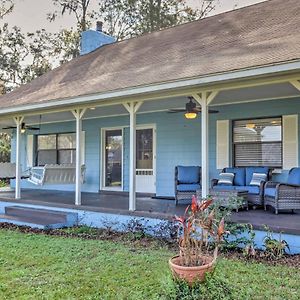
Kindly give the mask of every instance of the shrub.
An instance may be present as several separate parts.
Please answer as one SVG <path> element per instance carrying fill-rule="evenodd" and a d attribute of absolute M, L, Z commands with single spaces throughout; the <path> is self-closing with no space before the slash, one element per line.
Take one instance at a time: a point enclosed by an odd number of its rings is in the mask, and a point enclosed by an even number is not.
<path fill-rule="evenodd" d="M 192 286 L 189 286 L 185 281 L 173 280 L 169 278 L 164 284 L 164 292 L 161 299 L 170 300 L 229 300 L 234 299 L 233 292 L 233 288 L 224 277 L 220 274 L 213 273 L 206 276 L 205 282 L 201 283 L 196 283 Z"/>

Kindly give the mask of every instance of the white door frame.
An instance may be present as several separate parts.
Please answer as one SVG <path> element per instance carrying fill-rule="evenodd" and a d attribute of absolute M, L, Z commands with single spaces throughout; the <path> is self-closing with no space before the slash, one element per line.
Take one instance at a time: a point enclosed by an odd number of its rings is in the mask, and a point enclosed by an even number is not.
<path fill-rule="evenodd" d="M 156 155 L 157 157 L 156 150 L 157 145 L 156 140 L 156 124 L 154 123 L 150 124 L 141 124 L 136 126 L 136 130 L 145 129 L 153 129 L 153 164 L 153 172 L 155 188 L 155 193 L 156 191 Z M 138 170 L 137 167 L 136 169 Z"/>
<path fill-rule="evenodd" d="M 124 155 L 124 126 L 118 126 L 114 127 L 107 127 L 101 128 L 101 132 L 100 147 L 101 151 L 100 156 L 100 179 L 99 177 L 100 185 L 100 190 L 113 191 L 123 191 L 123 187 L 124 165 L 123 161 Z M 122 175 L 121 178 L 121 187 L 106 187 L 105 184 L 105 176 L 106 168 L 105 170 L 106 165 L 105 148 L 106 143 L 105 138 L 105 134 L 107 131 L 111 131 L 112 130 L 121 130 L 122 132 L 122 146 L 121 165 L 122 165 L 121 170 Z"/>

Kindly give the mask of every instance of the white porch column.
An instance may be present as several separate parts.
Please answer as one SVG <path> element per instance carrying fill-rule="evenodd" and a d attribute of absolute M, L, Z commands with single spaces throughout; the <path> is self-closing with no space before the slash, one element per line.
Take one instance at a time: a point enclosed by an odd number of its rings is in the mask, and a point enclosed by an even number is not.
<path fill-rule="evenodd" d="M 129 113 L 130 117 L 130 150 L 129 171 L 129 210 L 131 211 L 135 211 L 136 209 L 136 114 L 138 110 L 142 104 L 142 102 L 131 102 L 123 104 Z"/>
<path fill-rule="evenodd" d="M 194 99 L 201 105 L 201 162 L 202 172 L 201 176 L 202 188 L 202 197 L 204 198 L 209 195 L 209 189 L 210 185 L 209 180 L 209 133 L 208 129 L 209 123 L 209 115 L 208 104 L 214 99 L 218 92 L 214 91 L 215 92 L 202 92 L 198 94 L 193 95 Z"/>
<path fill-rule="evenodd" d="M 81 160 L 82 162 L 81 155 L 81 148 L 82 144 L 81 139 L 82 133 L 81 135 L 82 129 L 82 118 L 86 110 L 87 109 L 83 109 L 79 108 L 72 111 L 73 114 L 76 119 L 76 170 L 75 191 L 75 205 L 81 205 Z"/>
<path fill-rule="evenodd" d="M 18 116 L 13 118 L 16 125 L 16 178 L 15 195 L 15 199 L 20 199 L 21 197 L 21 167 L 20 163 L 21 155 L 21 128 L 24 117 L 22 116 Z"/>

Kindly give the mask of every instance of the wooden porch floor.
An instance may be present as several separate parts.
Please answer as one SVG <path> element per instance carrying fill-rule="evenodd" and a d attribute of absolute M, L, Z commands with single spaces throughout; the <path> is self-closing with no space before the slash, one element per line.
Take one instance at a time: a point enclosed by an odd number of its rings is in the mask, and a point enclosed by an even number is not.
<path fill-rule="evenodd" d="M 137 197 L 137 210 L 134 212 L 128 212 L 128 196 L 117 194 L 82 193 L 82 205 L 78 206 L 74 205 L 74 192 L 42 190 L 27 190 L 22 190 L 22 200 L 14 200 L 14 192 L 0 192 L 0 201 L 55 207 L 75 209 L 110 213 L 128 215 L 165 219 L 171 219 L 175 215 L 182 215 L 186 207 L 189 203 L 182 203 L 177 206 L 174 205 L 174 200 L 160 199 L 153 199 L 149 197 Z M 249 211 L 242 210 L 237 213 L 233 211 L 232 218 L 234 222 L 245 223 L 251 223 L 255 229 L 264 229 L 265 224 L 272 230 L 276 232 L 282 232 L 300 235 L 300 211 L 280 213 L 279 215 L 275 215 L 271 209 L 267 211 L 260 209 L 252 210 L 250 207 Z"/>

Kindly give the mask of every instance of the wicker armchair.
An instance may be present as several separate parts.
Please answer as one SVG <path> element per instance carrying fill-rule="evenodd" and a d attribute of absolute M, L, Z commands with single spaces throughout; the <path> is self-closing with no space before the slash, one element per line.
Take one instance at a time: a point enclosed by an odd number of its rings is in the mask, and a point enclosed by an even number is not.
<path fill-rule="evenodd" d="M 287 183 L 278 183 L 270 181 L 266 183 L 265 188 L 264 195 L 265 193 L 264 200 L 264 209 L 266 210 L 268 205 L 274 208 L 277 215 L 280 210 L 291 210 L 300 209 L 300 168 L 294 168 L 290 170 L 288 179 Z"/>
<path fill-rule="evenodd" d="M 175 205 L 177 205 L 179 200 L 191 200 L 193 195 L 196 195 L 196 191 L 200 189 L 201 187 L 201 167 L 197 166 L 176 166 L 175 169 Z"/>

